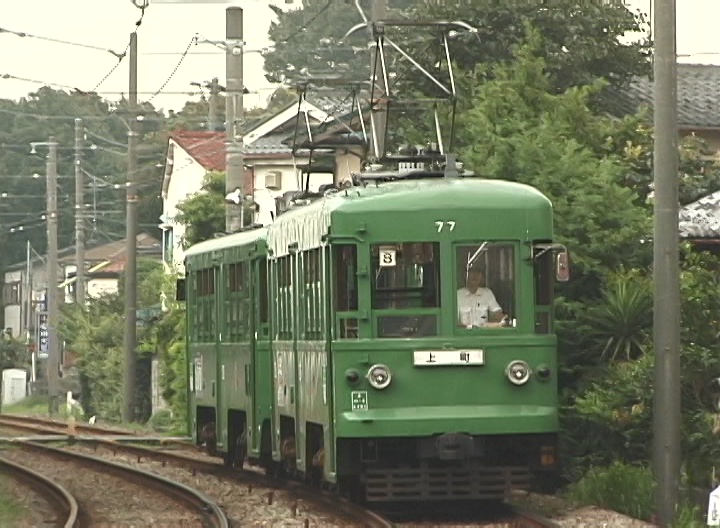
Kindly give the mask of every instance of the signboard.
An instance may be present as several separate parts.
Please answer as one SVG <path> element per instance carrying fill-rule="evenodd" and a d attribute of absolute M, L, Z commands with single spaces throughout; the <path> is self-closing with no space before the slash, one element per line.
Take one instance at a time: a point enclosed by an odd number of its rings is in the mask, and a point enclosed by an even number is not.
<path fill-rule="evenodd" d="M 396 251 L 394 247 L 379 247 L 379 267 L 392 267 L 396 266 Z"/>
<path fill-rule="evenodd" d="M 414 351 L 414 366 L 476 366 L 484 364 L 484 350 L 476 349 L 471 350 L 440 350 Z"/>
<path fill-rule="evenodd" d="M 719 486 L 709 494 L 709 501 L 707 517 L 707 526 L 720 526 L 720 486 Z"/>
<path fill-rule="evenodd" d="M 47 312 L 41 312 L 37 314 L 37 337 L 36 341 L 38 344 L 38 353 L 37 355 L 38 359 L 48 359 L 48 316 Z"/>

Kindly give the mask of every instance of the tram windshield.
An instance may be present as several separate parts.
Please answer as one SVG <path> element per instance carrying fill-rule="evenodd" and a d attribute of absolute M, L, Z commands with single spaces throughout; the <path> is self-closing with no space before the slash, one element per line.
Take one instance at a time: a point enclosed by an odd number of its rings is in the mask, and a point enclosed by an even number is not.
<path fill-rule="evenodd" d="M 379 313 L 377 320 L 377 337 L 394 337 L 401 338 L 437 335 L 440 300 L 440 249 L 438 243 L 394 243 L 373 245 L 371 254 L 373 274 L 372 308 Z M 404 315 L 394 313 L 401 310 Z"/>
<path fill-rule="evenodd" d="M 457 326 L 467 329 L 516 325 L 515 292 L 516 285 L 515 258 L 515 247 L 509 243 L 483 241 L 475 244 L 460 245 L 456 247 L 457 307 Z"/>

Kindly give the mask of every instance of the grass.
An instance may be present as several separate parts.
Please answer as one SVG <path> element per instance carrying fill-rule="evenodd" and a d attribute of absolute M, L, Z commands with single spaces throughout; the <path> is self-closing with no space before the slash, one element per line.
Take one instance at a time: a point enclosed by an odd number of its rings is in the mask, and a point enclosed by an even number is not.
<path fill-rule="evenodd" d="M 29 514 L 29 509 L 17 500 L 15 496 L 10 490 L 14 489 L 14 483 L 5 476 L 0 476 L 0 526 L 17 526 L 19 522 Z"/>
<path fill-rule="evenodd" d="M 48 400 L 47 396 L 37 395 L 32 395 L 15 404 L 2 407 L 2 412 L 6 414 L 40 415 L 47 415 L 48 409 Z"/>

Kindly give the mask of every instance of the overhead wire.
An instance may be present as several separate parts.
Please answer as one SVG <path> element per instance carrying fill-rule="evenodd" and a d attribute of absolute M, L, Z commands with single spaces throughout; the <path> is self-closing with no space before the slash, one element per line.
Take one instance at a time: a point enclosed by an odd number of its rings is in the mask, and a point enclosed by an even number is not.
<path fill-rule="evenodd" d="M 197 37 L 195 34 L 190 40 L 185 50 L 181 56 L 179 60 L 166 80 L 160 87 L 146 102 L 151 102 L 155 97 L 161 93 L 174 76 L 183 62 L 194 42 L 197 46 Z"/>
<path fill-rule="evenodd" d="M 82 48 L 95 50 L 109 53 L 117 57 L 121 55 L 111 49 L 89 44 L 71 41 L 33 34 L 32 33 L 12 30 L 0 27 L 0 33 L 8 33 L 23 38 L 30 38 L 67 45 Z"/>

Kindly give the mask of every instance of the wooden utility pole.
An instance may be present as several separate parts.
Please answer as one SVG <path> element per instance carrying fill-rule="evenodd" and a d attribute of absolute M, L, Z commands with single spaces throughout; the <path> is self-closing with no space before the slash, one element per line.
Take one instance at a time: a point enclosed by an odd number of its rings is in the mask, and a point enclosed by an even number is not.
<path fill-rule="evenodd" d="M 58 261 L 57 218 L 57 153 L 58 145 L 55 141 L 54 136 L 50 136 L 48 144 L 49 150 L 47 165 L 47 189 L 46 193 L 47 203 L 46 217 L 48 246 L 47 257 L 47 287 L 46 291 L 47 309 L 48 354 L 47 365 L 47 372 L 49 403 L 49 411 L 52 415 L 57 407 L 59 392 L 60 343 L 58 330 L 59 316 Z"/>
<path fill-rule="evenodd" d="M 656 506 L 657 520 L 662 527 L 669 527 L 674 520 L 680 482 L 681 448 L 680 319 L 678 189 L 678 156 L 676 26 L 676 0 L 655 0 L 654 26 L 654 125 L 655 129 L 654 146 L 654 319 L 655 371 L 653 425 L 653 464 L 656 483 Z"/>
<path fill-rule="evenodd" d="M 136 186 L 137 178 L 137 110 L 137 32 L 132 32 L 130 38 L 129 63 L 129 99 L 130 119 L 128 135 L 128 152 L 127 175 L 126 204 L 127 208 L 126 231 L 125 304 L 126 315 L 125 320 L 125 359 L 123 401 L 123 421 L 132 422 L 135 418 L 136 364 L 137 331 L 136 324 L 137 294 L 137 205 L 138 199 Z"/>
<path fill-rule="evenodd" d="M 239 124 L 243 114 L 243 93 L 244 89 L 243 72 L 243 10 L 239 7 L 228 7 L 226 11 L 226 100 L 226 194 L 230 194 L 239 188 L 239 200 L 237 204 L 226 199 L 226 232 L 233 232 L 243 227 L 244 175 L 244 162 Z"/>
<path fill-rule="evenodd" d="M 85 306 L 85 257 L 84 234 L 84 182 L 82 164 L 82 155 L 81 151 L 83 135 L 82 119 L 78 118 L 75 121 L 75 225 L 76 251 L 76 303 L 80 306 Z"/>

